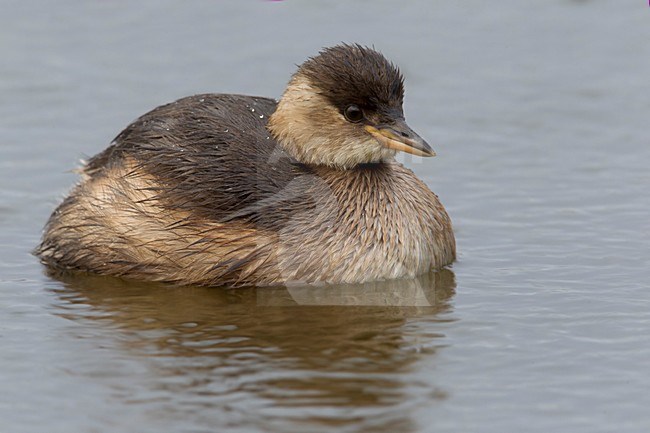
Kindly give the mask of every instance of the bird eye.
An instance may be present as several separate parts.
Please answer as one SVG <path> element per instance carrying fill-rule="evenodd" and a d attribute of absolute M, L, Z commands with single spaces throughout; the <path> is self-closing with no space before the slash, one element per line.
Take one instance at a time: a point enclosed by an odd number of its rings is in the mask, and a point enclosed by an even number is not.
<path fill-rule="evenodd" d="M 357 105 L 353 104 L 348 106 L 347 106 L 344 111 L 344 115 L 346 119 L 350 122 L 355 123 L 360 121 L 364 118 L 363 112 Z"/>

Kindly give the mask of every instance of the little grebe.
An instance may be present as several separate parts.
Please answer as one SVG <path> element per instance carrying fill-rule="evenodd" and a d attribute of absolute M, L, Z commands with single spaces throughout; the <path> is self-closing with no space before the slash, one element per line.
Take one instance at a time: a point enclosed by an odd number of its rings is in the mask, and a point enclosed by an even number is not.
<path fill-rule="evenodd" d="M 361 283 L 373 280 L 413 277 L 451 263 L 455 257 L 455 240 L 448 215 L 435 194 L 409 170 L 394 160 L 396 150 L 422 156 L 435 155 L 427 143 L 405 124 L 403 112 L 403 77 L 397 68 L 376 51 L 362 46 L 344 44 L 324 50 L 298 67 L 279 102 L 266 98 L 226 94 L 207 94 L 188 97 L 157 108 L 137 119 L 118 135 L 107 149 L 90 159 L 82 171 L 82 180 L 55 211 L 46 225 L 43 240 L 35 252 L 45 264 L 64 270 L 78 270 L 143 280 L 208 285 L 269 285 L 293 282 Z"/>

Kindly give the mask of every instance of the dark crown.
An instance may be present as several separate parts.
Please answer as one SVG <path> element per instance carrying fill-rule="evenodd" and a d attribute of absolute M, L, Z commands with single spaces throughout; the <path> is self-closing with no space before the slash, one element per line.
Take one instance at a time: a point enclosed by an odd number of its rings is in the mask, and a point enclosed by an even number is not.
<path fill-rule="evenodd" d="M 404 88 L 403 77 L 398 68 L 377 51 L 357 44 L 342 44 L 332 47 L 323 49 L 318 55 L 307 60 L 300 67 L 297 73 L 306 76 L 315 87 L 333 104 L 341 109 L 346 105 L 352 103 L 371 108 L 377 108 L 381 106 L 396 107 L 401 107 L 403 100 Z"/>

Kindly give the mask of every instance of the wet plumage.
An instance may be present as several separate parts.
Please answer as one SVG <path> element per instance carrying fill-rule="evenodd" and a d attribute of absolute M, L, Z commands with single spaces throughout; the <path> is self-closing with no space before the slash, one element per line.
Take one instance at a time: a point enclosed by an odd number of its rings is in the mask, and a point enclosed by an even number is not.
<path fill-rule="evenodd" d="M 378 52 L 352 44 L 329 48 L 303 64 L 294 75 L 280 101 L 250 96 L 217 94 L 195 95 L 157 108 L 137 119 L 116 137 L 108 148 L 88 161 L 81 181 L 51 216 L 37 254 L 47 265 L 66 270 L 78 270 L 145 280 L 208 285 L 267 285 L 294 282 L 352 283 L 415 276 L 447 265 L 455 258 L 455 245 L 450 220 L 436 196 L 410 171 L 392 159 L 396 149 L 427 156 L 434 153 L 403 121 L 403 81 L 400 72 Z"/>

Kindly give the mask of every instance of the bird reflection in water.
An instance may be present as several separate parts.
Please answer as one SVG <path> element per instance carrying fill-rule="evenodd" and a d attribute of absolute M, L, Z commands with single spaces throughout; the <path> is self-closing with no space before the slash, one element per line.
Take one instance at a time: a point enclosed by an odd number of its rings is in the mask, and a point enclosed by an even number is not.
<path fill-rule="evenodd" d="M 452 320 L 448 314 L 455 287 L 454 275 L 449 269 L 408 280 L 396 280 L 355 285 L 226 289 L 133 282 L 109 277 L 53 274 L 64 285 L 53 290 L 57 295 L 55 314 L 82 325 L 84 337 L 96 332 L 112 356 L 143 361 L 147 375 L 137 382 L 118 377 L 111 379 L 125 387 L 124 403 L 146 405 L 149 412 L 176 419 L 200 411 L 213 425 L 264 426 L 290 432 L 298 423 L 311 432 L 335 427 L 344 432 L 344 427 L 368 429 L 376 432 L 400 430 L 406 432 L 415 430 L 406 408 L 423 400 L 445 398 L 428 377 L 423 384 L 408 374 L 412 365 L 424 356 L 434 356 L 443 343 L 444 322 Z"/>

